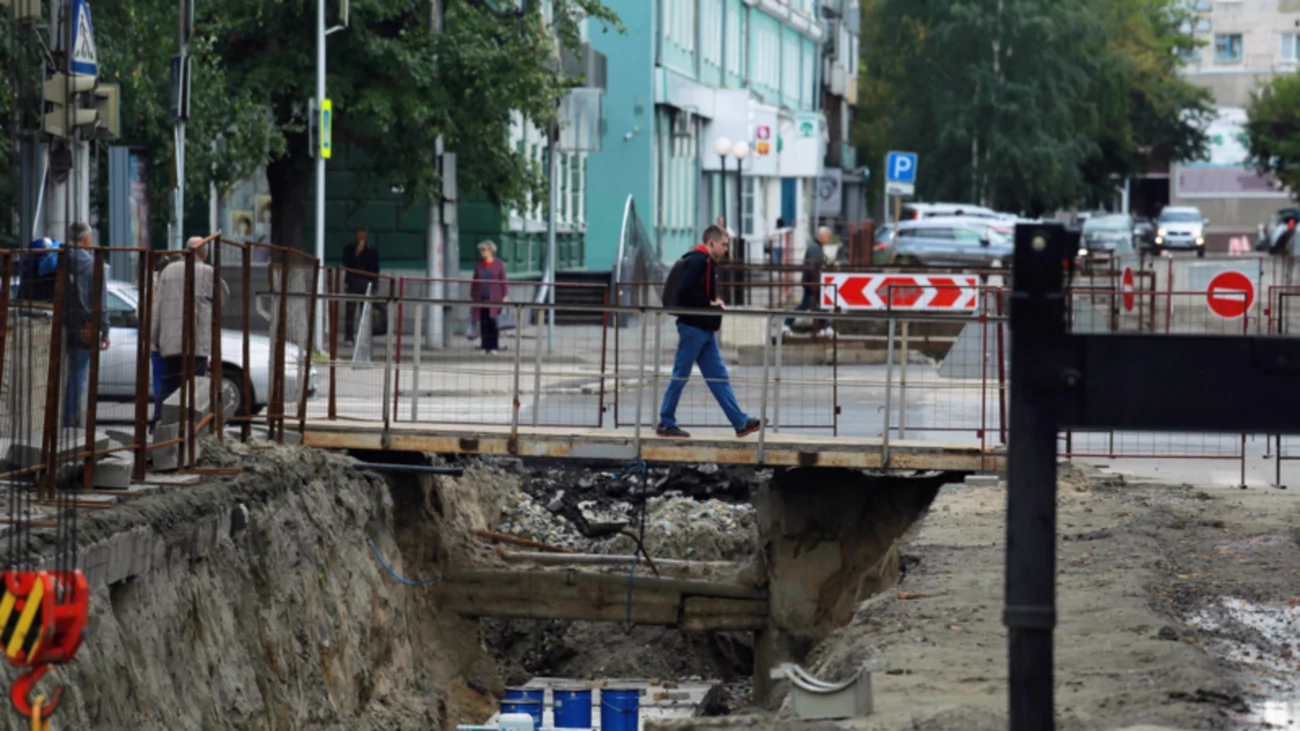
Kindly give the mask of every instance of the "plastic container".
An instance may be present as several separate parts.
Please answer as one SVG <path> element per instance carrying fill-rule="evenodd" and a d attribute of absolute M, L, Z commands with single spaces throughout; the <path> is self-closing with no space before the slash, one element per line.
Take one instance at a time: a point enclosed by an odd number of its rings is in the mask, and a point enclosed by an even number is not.
<path fill-rule="evenodd" d="M 558 729 L 590 729 L 593 715 L 592 696 L 591 688 L 553 688 L 554 727 Z"/>
<path fill-rule="evenodd" d="M 534 700 L 540 703 L 544 703 L 545 699 L 545 688 L 541 687 L 532 687 L 517 686 L 515 687 L 506 687 L 505 700 Z"/>
<path fill-rule="evenodd" d="M 527 713 L 503 713 L 498 716 L 498 723 L 501 731 L 537 731 L 539 726 L 535 725 L 533 716 Z"/>
<path fill-rule="evenodd" d="M 533 724 L 533 730 L 541 729 L 542 725 L 543 703 L 537 700 L 527 699 L 506 699 L 501 701 L 500 710 L 503 717 L 508 714 L 526 714 L 531 717 Z"/>
<path fill-rule="evenodd" d="M 636 689 L 622 689 L 609 688 L 601 690 L 601 731 L 639 731 L 639 703 L 640 691 Z"/>

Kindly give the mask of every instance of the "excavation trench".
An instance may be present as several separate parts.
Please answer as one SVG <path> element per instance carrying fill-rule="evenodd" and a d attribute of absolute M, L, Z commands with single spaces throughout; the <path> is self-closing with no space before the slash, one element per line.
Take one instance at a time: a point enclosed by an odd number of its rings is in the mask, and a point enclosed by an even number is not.
<path fill-rule="evenodd" d="M 459 479 L 353 470 L 351 457 L 297 447 L 254 451 L 242 445 L 209 443 L 203 456 L 211 466 L 241 467 L 239 475 L 160 493 L 80 516 L 81 561 L 93 589 L 91 625 L 77 660 L 42 683 L 69 686 L 56 722 L 63 727 L 161 729 L 439 729 L 487 720 L 505 688 L 534 676 L 712 678 L 727 684 L 707 713 L 729 713 L 770 701 L 761 670 L 767 663 L 800 658 L 849 618 L 858 602 L 898 581 L 900 548 L 947 477 L 883 478 L 836 470 L 727 471 L 708 466 L 619 475 L 621 468 L 591 469 L 505 462 L 467 462 Z M 593 557 L 627 556 L 644 544 L 661 576 L 638 560 L 635 576 L 652 584 L 644 604 L 663 594 L 654 581 L 681 581 L 688 598 L 700 585 L 742 587 L 743 595 L 722 598 L 762 606 L 760 623 L 740 631 L 683 631 L 681 618 L 630 628 L 622 621 L 583 621 L 584 610 L 625 619 L 629 564 L 614 557 L 568 566 L 559 558 L 537 559 L 521 539 Z M 602 575 L 619 590 L 574 595 L 555 616 L 467 610 L 449 599 L 448 587 L 466 573 Z M 40 556 L 52 553 L 53 532 L 35 532 L 32 547 Z M 9 712 L 0 728 L 23 729 L 25 721 Z M 726 610 L 707 610 L 702 617 L 732 616 L 733 603 Z M 487 535 L 509 536 L 514 542 L 491 542 Z"/>

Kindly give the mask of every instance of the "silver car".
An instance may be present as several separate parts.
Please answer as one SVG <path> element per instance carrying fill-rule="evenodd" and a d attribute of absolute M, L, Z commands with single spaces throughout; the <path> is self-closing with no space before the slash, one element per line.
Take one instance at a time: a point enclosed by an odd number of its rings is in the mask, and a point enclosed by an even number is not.
<path fill-rule="evenodd" d="M 138 394 L 136 387 L 136 369 L 139 317 L 137 290 L 133 284 L 111 281 L 107 285 L 107 303 L 110 326 L 110 348 L 101 354 L 98 384 L 100 398 L 107 401 L 133 401 L 140 396 L 151 397 L 153 390 L 151 377 L 145 395 Z M 243 335 L 238 331 L 222 329 L 222 378 L 223 400 L 228 415 L 246 413 L 243 403 Z M 272 347 L 270 338 L 252 333 L 249 337 L 250 379 L 252 402 L 251 413 L 255 414 L 264 407 L 269 391 L 269 376 Z M 285 387 L 287 399 L 297 394 L 300 364 L 307 356 L 303 349 L 291 343 L 286 343 Z M 314 396 L 317 389 L 317 368 L 311 366 L 308 379 L 308 398 Z"/>
<path fill-rule="evenodd" d="M 1195 207 L 1177 207 L 1169 206 L 1162 210 L 1157 221 L 1157 230 L 1154 242 L 1156 251 L 1171 250 L 1182 250 L 1195 251 L 1198 257 L 1205 257 L 1205 227 L 1208 223 L 1208 219 L 1203 218 L 1199 209 Z"/>
<path fill-rule="evenodd" d="M 986 219 L 963 219 L 925 219 L 918 221 L 904 221 L 898 224 L 894 262 L 903 265 L 974 267 L 1009 267 L 1014 253 L 1013 239 L 997 231 L 997 222 Z"/>

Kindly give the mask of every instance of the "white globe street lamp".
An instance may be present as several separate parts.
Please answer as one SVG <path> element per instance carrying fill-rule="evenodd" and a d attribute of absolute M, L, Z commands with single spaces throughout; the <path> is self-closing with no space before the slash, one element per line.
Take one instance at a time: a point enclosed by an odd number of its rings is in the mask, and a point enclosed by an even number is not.
<path fill-rule="evenodd" d="M 720 157 L 725 158 L 732 150 L 732 143 L 730 139 L 726 137 L 720 137 L 715 139 L 713 147 L 714 152 Z"/>

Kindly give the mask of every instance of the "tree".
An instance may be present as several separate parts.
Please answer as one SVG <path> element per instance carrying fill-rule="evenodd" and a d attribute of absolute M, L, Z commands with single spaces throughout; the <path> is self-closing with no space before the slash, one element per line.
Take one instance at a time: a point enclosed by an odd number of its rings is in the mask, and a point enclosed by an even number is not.
<path fill-rule="evenodd" d="M 608 28 L 622 29 L 616 16 L 598 0 L 553 0 L 553 20 L 546 24 L 540 2 L 518 11 L 513 3 L 478 0 L 447 0 L 445 33 L 430 34 L 430 0 L 351 0 L 350 28 L 329 37 L 327 88 L 335 109 L 334 136 L 366 153 L 370 183 L 403 186 L 408 203 L 437 201 L 441 187 L 435 167 L 434 140 L 442 135 L 448 148 L 459 152 L 458 183 L 462 189 L 479 190 L 503 205 L 518 205 L 544 189 L 544 176 L 518 151 L 505 147 L 513 111 L 544 125 L 555 118 L 557 100 L 573 81 L 555 70 L 556 38 L 575 47 L 583 14 Z M 315 94 L 316 0 L 225 0 L 198 4 L 193 45 L 195 95 L 187 138 L 187 192 L 194 202 L 206 195 L 208 183 L 226 184 L 265 165 L 272 196 L 272 241 L 301 248 L 315 165 L 308 145 L 309 101 Z M 157 39 L 174 37 L 176 4 L 170 0 L 121 0 L 96 10 L 96 31 L 105 39 L 104 65 L 132 82 L 123 92 L 128 135 L 165 150 L 171 138 L 166 64 L 175 47 Z"/>
<path fill-rule="evenodd" d="M 1207 140 L 1204 130 L 1212 114 L 1210 90 L 1193 85 L 1178 74 L 1184 57 L 1200 44 L 1190 33 L 1195 16 L 1184 4 L 1163 0 L 1101 0 L 1096 6 L 1102 17 L 1110 52 L 1105 57 L 1098 98 L 1103 110 L 1100 127 L 1095 132 L 1100 152 L 1085 164 L 1085 178 L 1094 200 L 1110 199 L 1118 181 L 1146 170 L 1163 168 L 1176 161 L 1197 159 L 1204 154 Z"/>
<path fill-rule="evenodd" d="M 1275 179 L 1277 184 L 1290 190 L 1293 197 L 1300 200 L 1300 74 L 1277 75 L 1270 83 L 1254 94 L 1247 110 L 1246 132 L 1250 162 L 1260 174 Z"/>
<path fill-rule="evenodd" d="M 1113 191 L 1116 180 L 1161 159 L 1175 159 L 1205 143 L 1197 125 L 1197 113 L 1208 108 L 1206 95 L 1177 77 L 1177 52 L 1194 42 L 1182 31 L 1174 0 L 871 0 L 863 4 L 864 28 L 873 29 L 863 43 L 862 99 L 883 100 L 887 108 L 859 115 L 858 140 L 878 160 L 883 140 L 888 146 L 914 149 L 923 155 L 918 191 L 924 198 L 978 202 L 1006 210 L 1037 213 Z"/>

